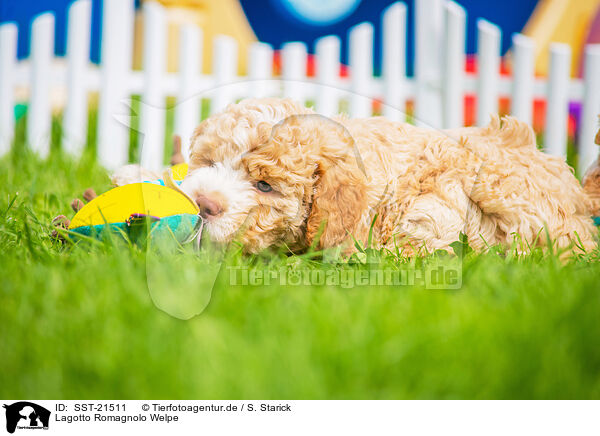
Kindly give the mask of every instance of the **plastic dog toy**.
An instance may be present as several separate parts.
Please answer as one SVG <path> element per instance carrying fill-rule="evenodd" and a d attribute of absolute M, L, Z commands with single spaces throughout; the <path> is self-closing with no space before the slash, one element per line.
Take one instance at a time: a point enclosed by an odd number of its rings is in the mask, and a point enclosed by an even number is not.
<path fill-rule="evenodd" d="M 166 171 L 161 181 L 129 184 L 112 189 L 94 198 L 82 207 L 83 202 L 74 200 L 73 209 L 79 209 L 71 221 L 66 223 L 71 240 L 77 240 L 79 235 L 102 238 L 106 231 L 127 235 L 130 240 L 136 241 L 147 232 L 153 237 L 166 237 L 171 236 L 180 243 L 193 239 L 201 231 L 202 223 L 197 204 L 179 189 L 177 182 L 183 179 L 187 171 L 187 164 L 179 164 Z"/>

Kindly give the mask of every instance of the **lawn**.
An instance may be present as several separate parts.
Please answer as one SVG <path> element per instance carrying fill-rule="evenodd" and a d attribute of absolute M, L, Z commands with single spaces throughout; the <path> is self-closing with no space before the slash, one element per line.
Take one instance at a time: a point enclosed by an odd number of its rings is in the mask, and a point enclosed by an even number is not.
<path fill-rule="evenodd" d="M 423 260 L 408 259 L 397 253 L 367 251 L 345 263 L 322 262 L 316 253 L 300 257 L 271 252 L 257 257 L 242 257 L 234 246 L 227 254 L 213 287 L 207 274 L 206 256 L 187 247 L 155 257 L 136 245 L 113 240 L 102 243 L 61 244 L 50 237 L 52 217 L 61 213 L 72 217 L 68 203 L 90 186 L 100 193 L 110 187 L 106 172 L 87 155 L 77 163 L 54 149 L 49 161 L 40 161 L 18 143 L 13 152 L 0 160 L 0 360 L 0 398 L 132 399 L 139 398 L 236 398 L 305 399 L 352 398 L 600 398 L 600 255 L 596 250 L 564 265 L 550 249 L 517 256 L 515 248 L 476 255 L 457 243 L 457 256 L 431 254 Z M 387 271 L 424 271 L 433 264 L 458 269 L 463 284 L 457 289 L 430 289 L 418 280 L 414 285 L 349 286 L 326 284 L 283 286 L 276 279 L 268 286 L 232 280 L 231 267 L 238 265 L 257 276 L 277 272 L 331 271 L 358 272 L 375 268 Z M 206 306 L 200 315 L 185 321 L 158 309 L 154 300 L 184 315 Z"/>

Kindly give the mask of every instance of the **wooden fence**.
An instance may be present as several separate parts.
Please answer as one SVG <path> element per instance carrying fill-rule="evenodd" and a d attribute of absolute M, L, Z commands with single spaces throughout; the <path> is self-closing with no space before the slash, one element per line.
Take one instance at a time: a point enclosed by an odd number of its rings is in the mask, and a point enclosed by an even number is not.
<path fill-rule="evenodd" d="M 407 101 L 413 101 L 415 122 L 435 128 L 457 127 L 464 123 L 464 95 L 475 94 L 477 103 L 476 124 L 486 124 L 491 114 L 498 112 L 499 98 L 510 97 L 510 112 L 524 121 L 531 123 L 534 99 L 544 98 L 547 102 L 544 147 L 549 154 L 566 155 L 569 103 L 581 104 L 578 132 L 579 172 L 598 156 L 594 140 L 600 106 L 600 44 L 585 47 L 585 68 L 583 79 L 570 77 L 570 47 L 563 44 L 553 44 L 550 49 L 550 67 L 547 79 L 534 76 L 534 42 L 522 34 L 513 35 L 512 76 L 500 75 L 500 51 L 501 29 L 482 18 L 477 21 L 477 73 L 467 73 L 465 69 L 466 13 L 456 2 L 437 0 L 416 0 L 415 76 L 406 76 L 407 7 L 401 1 L 393 4 L 382 13 L 382 72 L 375 77 L 373 69 L 373 24 L 364 22 L 349 30 L 349 75 L 340 75 L 340 38 L 326 35 L 314 46 L 316 74 L 307 78 L 307 46 L 301 42 L 288 42 L 281 47 L 281 74 L 273 76 L 273 47 L 260 42 L 251 45 L 246 76 L 238 76 L 238 48 L 235 40 L 227 36 L 217 36 L 213 42 L 212 74 L 201 74 L 202 29 L 192 25 L 181 27 L 178 73 L 166 73 L 167 27 L 165 10 L 158 2 L 144 2 L 143 69 L 132 70 L 132 51 L 134 28 L 134 0 L 104 0 L 101 57 L 100 66 L 89 61 L 91 0 L 76 0 L 69 8 L 66 59 L 59 63 L 54 56 L 54 16 L 49 13 L 38 16 L 32 24 L 30 58 L 19 62 L 16 55 L 17 27 L 13 22 L 0 25 L 0 155 L 8 151 L 14 135 L 16 89 L 26 89 L 28 97 L 27 142 L 41 157 L 49 153 L 51 118 L 51 90 L 62 90 L 66 95 L 63 122 L 62 146 L 75 156 L 82 152 L 87 134 L 89 94 L 99 93 L 97 133 L 98 159 L 108 168 L 116 168 L 128 160 L 130 104 L 131 95 L 142 95 L 139 118 L 140 161 L 145 167 L 157 169 L 163 165 L 165 134 L 166 97 L 175 97 L 174 132 L 187 139 L 200 120 L 200 99 L 210 99 L 211 113 L 220 110 L 228 103 L 244 97 L 285 96 L 304 102 L 311 101 L 318 112 L 328 115 L 336 113 L 344 100 L 351 116 L 363 117 L 373 114 L 373 100 L 380 102 L 383 115 L 395 120 L 405 120 Z"/>

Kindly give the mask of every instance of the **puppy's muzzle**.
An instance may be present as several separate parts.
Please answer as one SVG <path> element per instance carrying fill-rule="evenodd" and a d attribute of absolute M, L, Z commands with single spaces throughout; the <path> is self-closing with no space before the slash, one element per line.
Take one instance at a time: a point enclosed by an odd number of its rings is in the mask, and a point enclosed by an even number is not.
<path fill-rule="evenodd" d="M 199 208 L 199 213 L 203 219 L 209 221 L 218 217 L 223 214 L 223 208 L 221 204 L 217 201 L 202 194 L 197 195 L 195 200 Z"/>

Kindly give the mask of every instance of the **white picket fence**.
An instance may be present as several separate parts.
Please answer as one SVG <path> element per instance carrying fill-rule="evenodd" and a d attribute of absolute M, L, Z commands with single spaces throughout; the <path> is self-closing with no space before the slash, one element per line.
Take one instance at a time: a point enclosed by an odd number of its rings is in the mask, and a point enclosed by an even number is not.
<path fill-rule="evenodd" d="M 580 156 L 580 172 L 598 155 L 594 140 L 600 106 L 600 44 L 585 47 L 585 72 L 582 80 L 570 77 L 570 47 L 562 44 L 552 44 L 548 80 L 534 77 L 534 42 L 519 33 L 513 36 L 513 77 L 499 75 L 501 29 L 482 18 L 477 21 L 478 74 L 465 73 L 466 12 L 458 3 L 441 0 L 416 0 L 415 77 L 406 76 L 406 6 L 400 2 L 392 4 L 382 13 L 382 75 L 373 75 L 373 25 L 365 22 L 352 28 L 349 33 L 349 78 L 340 77 L 340 39 L 334 35 L 321 38 L 315 45 L 316 77 L 307 77 L 307 47 L 303 43 L 291 42 L 282 46 L 282 74 L 273 78 L 273 48 L 261 42 L 251 45 L 246 77 L 237 76 L 237 42 L 226 35 L 214 38 L 212 75 L 201 74 L 202 29 L 192 26 L 181 27 L 178 73 L 166 73 L 167 27 L 166 14 L 159 2 L 144 2 L 143 70 L 132 70 L 134 0 L 104 0 L 101 61 L 100 68 L 89 63 L 91 0 L 76 0 L 69 9 L 66 62 L 56 63 L 54 56 L 54 16 L 48 13 L 37 16 L 32 27 L 30 59 L 19 62 L 16 57 L 17 27 L 12 23 L 0 24 L 0 155 L 8 151 L 14 135 L 15 87 L 25 87 L 29 89 L 27 139 L 32 148 L 43 157 L 49 153 L 51 118 L 50 91 L 63 88 L 67 96 L 63 120 L 63 147 L 75 156 L 82 152 L 87 132 L 88 97 L 91 92 L 99 92 L 97 136 L 99 161 L 110 169 L 128 162 L 130 102 L 132 94 L 142 94 L 142 103 L 139 115 L 140 162 L 146 167 L 156 169 L 163 165 L 166 106 L 166 96 L 176 97 L 174 131 L 186 140 L 200 120 L 200 99 L 211 99 L 211 112 L 219 111 L 228 103 L 244 97 L 283 96 L 314 103 L 316 110 L 327 115 L 337 113 L 341 99 L 347 101 L 350 115 L 360 117 L 372 115 L 373 98 L 383 102 L 383 115 L 395 120 L 405 120 L 406 100 L 414 100 L 414 116 L 418 123 L 436 128 L 458 127 L 463 123 L 463 99 L 466 92 L 477 95 L 477 124 L 487 124 L 490 114 L 498 112 L 499 97 L 511 97 L 511 113 L 526 122 L 531 122 L 534 98 L 547 98 L 545 146 L 548 153 L 566 156 L 568 109 L 569 101 L 582 102 L 582 112 L 578 148 Z"/>

